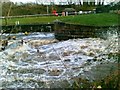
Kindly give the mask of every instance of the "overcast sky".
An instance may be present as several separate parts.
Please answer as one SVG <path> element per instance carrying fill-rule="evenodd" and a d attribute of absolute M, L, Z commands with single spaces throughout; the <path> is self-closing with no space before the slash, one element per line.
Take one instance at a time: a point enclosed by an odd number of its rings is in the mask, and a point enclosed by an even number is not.
<path fill-rule="evenodd" d="M 22 3 L 31 2 L 37 2 L 35 1 L 44 2 L 45 3 L 46 1 L 46 3 L 52 1 L 54 1 L 56 3 L 62 2 L 66 2 L 68 0 L 11 0 L 9 1 L 16 2 L 24 2 Z M 120 0 L 105 0 L 105 4 L 111 2 L 120 1 Z M 72 0 L 75 1 L 79 1 L 77 0 Z M 85 0 L 81 0 L 83 1 Z"/>

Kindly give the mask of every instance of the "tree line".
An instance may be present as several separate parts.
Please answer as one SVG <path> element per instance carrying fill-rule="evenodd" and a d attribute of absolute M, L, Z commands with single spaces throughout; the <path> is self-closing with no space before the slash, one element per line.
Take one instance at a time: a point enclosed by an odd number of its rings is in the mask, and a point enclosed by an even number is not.
<path fill-rule="evenodd" d="M 83 10 L 82 11 L 92 10 L 96 8 L 97 8 L 98 12 L 99 10 L 106 11 L 118 9 L 120 9 L 119 4 L 120 6 L 120 2 L 116 3 L 118 4 L 111 3 L 108 5 L 103 5 L 103 3 L 102 3 L 104 0 L 102 2 L 97 5 L 95 5 L 95 2 L 89 2 L 89 5 L 88 2 L 83 2 L 82 6 L 81 4 L 79 4 L 77 5 L 73 3 L 71 3 L 67 5 L 46 5 L 35 3 L 21 3 L 19 4 L 11 2 L 6 2 L 2 3 L 2 16 L 14 16 L 23 15 L 27 15 L 42 14 L 51 14 L 52 12 L 52 10 L 56 10 L 59 14 L 60 13 L 66 8 L 73 8 L 77 11 Z M 82 0 L 78 0 L 80 1 Z M 69 1 L 70 3 L 70 0 Z"/>
<path fill-rule="evenodd" d="M 104 5 L 105 0 L 96 0 L 98 1 L 94 0 L 67 0 L 66 3 L 67 4 L 69 5 L 72 4 L 87 5 L 92 5 L 90 4 L 95 5 L 96 2 L 96 5 Z M 42 4 L 46 1 L 47 3 L 48 0 L 36 0 L 36 3 Z M 50 3 L 51 4 L 55 4 L 55 0 L 49 0 Z M 58 1 L 60 5 L 61 4 L 64 2 L 61 0 Z"/>

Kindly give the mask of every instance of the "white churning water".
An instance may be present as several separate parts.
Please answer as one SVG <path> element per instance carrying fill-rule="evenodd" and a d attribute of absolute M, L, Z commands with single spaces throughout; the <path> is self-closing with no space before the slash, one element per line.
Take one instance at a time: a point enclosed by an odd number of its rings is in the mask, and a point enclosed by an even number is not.
<path fill-rule="evenodd" d="M 88 71 L 94 66 L 101 63 L 99 60 L 102 60 L 104 57 L 104 62 L 108 61 L 112 62 L 111 61 L 106 54 L 119 52 L 118 51 L 117 46 L 118 46 L 117 39 L 118 41 L 117 35 L 111 36 L 112 40 L 110 39 L 105 40 L 98 38 L 92 38 L 76 39 L 72 39 L 64 41 L 59 41 L 55 39 L 54 38 L 54 34 L 52 33 L 33 33 L 27 36 L 17 34 L 18 37 L 17 40 L 11 40 L 9 41 L 9 45 L 5 51 L 1 51 L 0 54 L 0 81 L 2 84 L 1 88 L 2 87 L 8 87 L 12 88 L 17 87 L 25 88 L 40 87 L 50 87 L 50 82 L 66 80 L 68 80 L 68 81 L 73 77 L 79 76 L 79 75 L 84 73 L 84 72 Z M 20 41 L 22 38 L 26 43 L 21 44 Z M 99 61 L 94 62 L 95 57 L 98 57 L 95 59 Z"/>

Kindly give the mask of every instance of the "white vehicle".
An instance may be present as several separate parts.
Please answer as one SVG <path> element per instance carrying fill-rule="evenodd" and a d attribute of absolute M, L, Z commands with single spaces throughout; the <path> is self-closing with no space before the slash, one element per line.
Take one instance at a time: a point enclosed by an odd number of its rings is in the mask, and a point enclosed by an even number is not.
<path fill-rule="evenodd" d="M 79 11 L 78 14 L 83 14 L 83 11 Z"/>

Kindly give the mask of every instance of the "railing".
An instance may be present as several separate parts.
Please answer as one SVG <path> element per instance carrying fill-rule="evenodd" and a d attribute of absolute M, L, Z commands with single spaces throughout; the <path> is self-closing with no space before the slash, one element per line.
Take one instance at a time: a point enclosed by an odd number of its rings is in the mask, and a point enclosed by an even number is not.
<path fill-rule="evenodd" d="M 23 18 L 28 17 L 32 17 L 45 16 L 55 16 L 52 14 L 36 14 L 34 15 L 26 15 L 14 16 L 9 16 L 6 18 Z M 2 17 L 0 17 L 0 19 L 3 19 L 7 17 L 4 16 Z"/>

